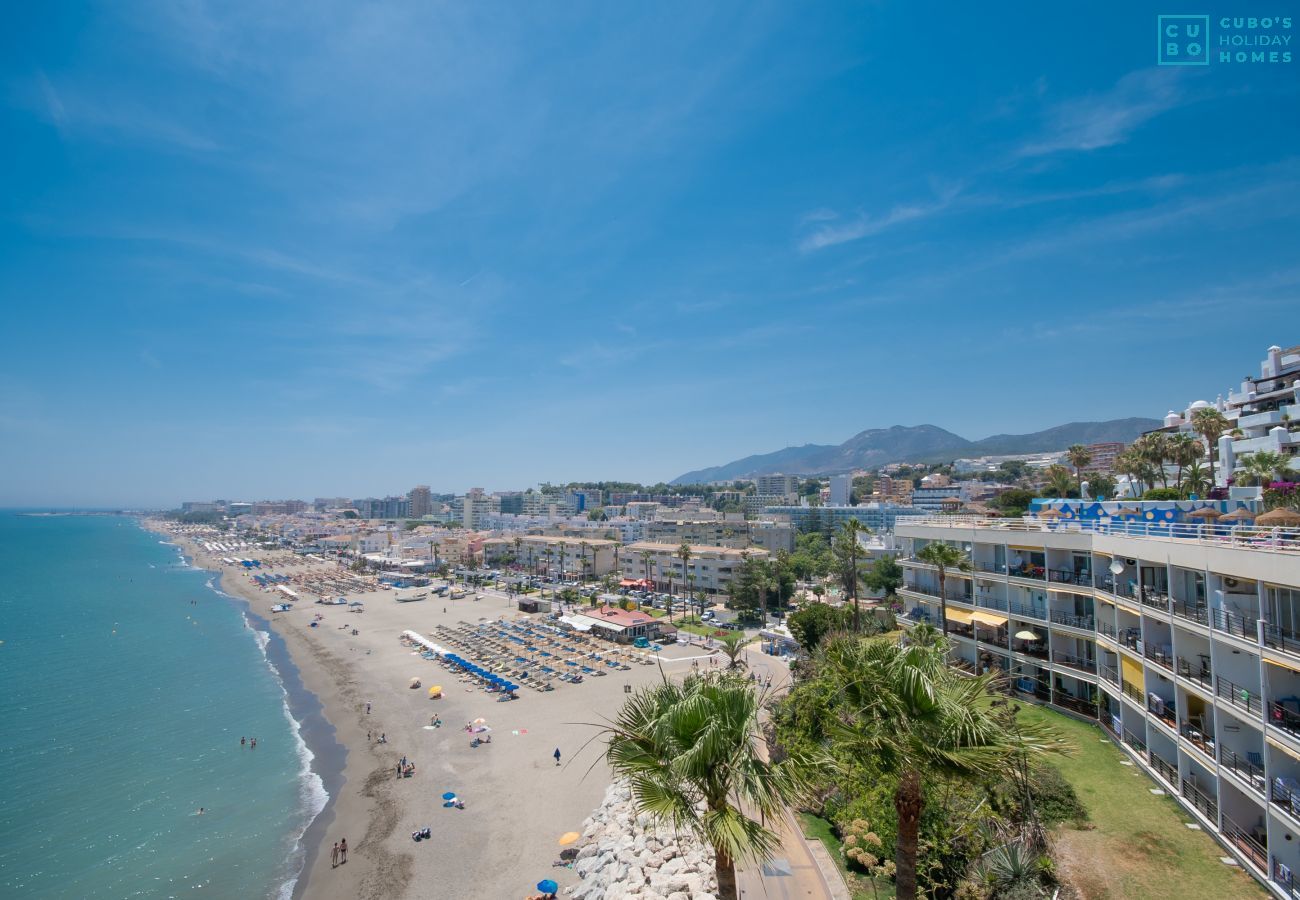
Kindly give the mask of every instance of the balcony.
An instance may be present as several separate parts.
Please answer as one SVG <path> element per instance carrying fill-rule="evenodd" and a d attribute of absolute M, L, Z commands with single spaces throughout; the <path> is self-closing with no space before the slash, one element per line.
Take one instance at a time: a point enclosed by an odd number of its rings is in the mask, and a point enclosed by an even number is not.
<path fill-rule="evenodd" d="M 1148 711 L 1171 730 L 1177 732 L 1178 730 L 1178 724 L 1174 712 L 1172 701 L 1157 702 L 1148 698 L 1147 705 Z"/>
<path fill-rule="evenodd" d="M 1012 650 L 1018 654 L 1043 660 L 1049 660 L 1049 654 L 1042 641 L 1036 642 L 1018 640 L 1013 641 Z"/>
<path fill-rule="evenodd" d="M 1092 573 L 1084 569 L 1079 571 L 1067 569 L 1048 569 L 1047 573 L 1049 582 L 1087 587 L 1093 587 Z"/>
<path fill-rule="evenodd" d="M 1262 713 L 1262 698 L 1258 695 L 1239 685 L 1220 676 L 1215 676 L 1215 693 L 1217 697 L 1228 700 L 1231 705 L 1256 714 Z M 1300 716 L 1296 716 L 1297 722 L 1300 722 Z M 1296 732 L 1300 735 L 1300 729 Z"/>
<path fill-rule="evenodd" d="M 1107 592 L 1115 593 L 1115 581 L 1114 576 L 1107 573 L 1103 573 L 1098 575 L 1094 576 L 1094 586 Z"/>
<path fill-rule="evenodd" d="M 1209 664 L 1201 659 L 1194 665 L 1180 655 L 1176 660 L 1176 671 L 1178 676 L 1194 682 L 1207 691 L 1214 691 L 1211 669 Z"/>
<path fill-rule="evenodd" d="M 1099 665 L 1099 670 L 1102 677 L 1114 684 L 1119 685 L 1120 681 L 1119 672 L 1115 667 L 1103 663 Z"/>
<path fill-rule="evenodd" d="M 1233 847 L 1241 852 L 1252 865 L 1262 872 L 1267 872 L 1268 861 L 1266 832 L 1258 827 L 1248 830 L 1239 825 L 1225 814 L 1223 817 L 1222 830 L 1223 835 Z"/>
<path fill-rule="evenodd" d="M 1006 609 L 1011 615 L 1015 615 L 1023 618 L 1033 618 L 1041 620 L 1047 620 L 1047 612 L 1045 607 L 1036 605 L 1026 604 L 1016 601 L 1008 601 Z"/>
<path fill-rule="evenodd" d="M 1209 626 L 1209 609 L 1203 605 L 1190 605 L 1182 601 L 1174 601 L 1172 607 L 1174 615 L 1203 626 Z"/>
<path fill-rule="evenodd" d="M 1147 748 L 1144 742 L 1131 732 L 1126 729 L 1124 733 L 1124 743 L 1132 748 L 1141 754 L 1145 756 L 1147 752 Z"/>
<path fill-rule="evenodd" d="M 1158 775 L 1162 778 L 1172 787 L 1180 783 L 1177 768 L 1166 761 L 1153 750 L 1148 749 L 1148 760 Z"/>
<path fill-rule="evenodd" d="M 1300 820 L 1300 784 L 1293 778 L 1275 777 L 1269 789 L 1269 798 L 1271 803 L 1280 807 L 1283 811 L 1294 819 Z"/>
<path fill-rule="evenodd" d="M 1009 568 L 1007 574 L 1012 577 L 1042 581 L 1046 581 L 1046 571 L 1045 566 L 1026 563 L 1023 563 L 1017 566 Z"/>
<path fill-rule="evenodd" d="M 971 563 L 971 570 L 978 572 L 1001 575 L 1006 573 L 1005 566 L 976 561 Z"/>
<path fill-rule="evenodd" d="M 1095 660 L 1080 657 L 1059 651 L 1052 652 L 1052 661 L 1057 664 L 1088 673 L 1088 674 L 1096 675 L 1096 664 Z"/>
<path fill-rule="evenodd" d="M 1220 609 L 1213 609 L 1211 613 L 1211 624 L 1214 629 L 1243 639 L 1252 643 L 1257 642 L 1257 627 L 1255 618 L 1246 617 Z"/>
<path fill-rule="evenodd" d="M 1217 826 L 1218 822 L 1218 803 L 1206 795 L 1188 780 L 1184 779 L 1182 783 L 1182 796 L 1198 811 Z"/>
<path fill-rule="evenodd" d="M 1212 736 L 1207 737 L 1202 729 L 1194 726 L 1186 721 L 1180 722 L 1179 734 L 1186 739 L 1212 761 L 1215 757 L 1215 746 Z"/>
<path fill-rule="evenodd" d="M 1140 632 L 1135 628 L 1131 628 L 1119 633 L 1117 640 L 1123 646 L 1136 652 L 1140 652 L 1139 648 L 1141 643 Z"/>
<path fill-rule="evenodd" d="M 1082 630 L 1092 631 L 1094 626 L 1094 620 L 1092 616 L 1080 616 L 1058 611 L 1050 611 L 1050 619 L 1053 623 Z"/>
<path fill-rule="evenodd" d="M 1247 784 L 1261 796 L 1265 796 L 1266 790 L 1265 774 L 1260 753 L 1248 753 L 1246 759 L 1226 747 L 1221 747 L 1219 751 L 1219 760 L 1222 767 L 1234 773 L 1239 779 Z"/>
<path fill-rule="evenodd" d="M 1097 622 L 1097 631 L 1100 635 L 1108 638 L 1113 641 L 1117 641 L 1116 632 L 1116 628 L 1112 625 L 1104 621 Z"/>
<path fill-rule="evenodd" d="M 1141 691 L 1129 682 L 1125 682 L 1122 686 L 1122 691 L 1127 697 L 1140 705 L 1146 704 L 1146 699 Z"/>
<path fill-rule="evenodd" d="M 1174 660 L 1171 654 L 1161 647 L 1157 647 L 1149 642 L 1144 643 L 1144 657 L 1172 672 L 1174 669 Z"/>
<path fill-rule="evenodd" d="M 1172 601 L 1170 597 L 1151 588 L 1144 586 L 1137 593 L 1137 598 L 1143 607 L 1165 613 L 1169 613 Z"/>
<path fill-rule="evenodd" d="M 1059 691 L 1054 691 L 1051 702 L 1056 705 L 1093 719 L 1097 717 L 1097 706 L 1092 701 Z"/>
<path fill-rule="evenodd" d="M 1270 648 L 1293 654 L 1300 655 L 1300 637 L 1290 629 L 1282 626 L 1266 623 L 1263 627 L 1264 645 Z"/>
<path fill-rule="evenodd" d="M 1284 892 L 1286 896 L 1293 898 L 1300 898 L 1300 886 L 1297 885 L 1291 869 L 1274 857 L 1272 861 L 1273 865 L 1271 876 L 1274 886 Z"/>
<path fill-rule="evenodd" d="M 1268 722 L 1270 726 L 1274 727 L 1286 733 L 1294 738 L 1300 739 L 1300 715 L 1278 702 L 1271 702 L 1269 706 Z M 1296 705 L 1294 701 L 1287 700 L 1291 705 Z"/>

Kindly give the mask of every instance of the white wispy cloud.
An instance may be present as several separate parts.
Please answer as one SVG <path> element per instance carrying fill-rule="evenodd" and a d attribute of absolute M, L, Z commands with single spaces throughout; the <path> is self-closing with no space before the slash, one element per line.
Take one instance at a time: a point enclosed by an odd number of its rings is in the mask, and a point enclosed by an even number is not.
<path fill-rule="evenodd" d="M 802 223 L 814 226 L 798 240 L 798 250 L 806 253 L 880 234 L 900 225 L 933 216 L 949 208 L 960 193 L 960 187 L 948 187 L 940 190 L 937 197 L 919 202 L 896 205 L 883 215 L 873 215 L 862 211 L 846 217 L 827 209 L 816 210 L 802 217 Z"/>
<path fill-rule="evenodd" d="M 1044 132 L 1020 147 L 1016 154 L 1021 157 L 1037 157 L 1064 151 L 1090 151 L 1124 143 L 1140 127 L 1152 119 L 1189 101 L 1191 96 L 1184 89 L 1181 73 L 1166 69 L 1143 69 L 1125 75 L 1108 91 L 1063 101 L 1047 108 Z"/>

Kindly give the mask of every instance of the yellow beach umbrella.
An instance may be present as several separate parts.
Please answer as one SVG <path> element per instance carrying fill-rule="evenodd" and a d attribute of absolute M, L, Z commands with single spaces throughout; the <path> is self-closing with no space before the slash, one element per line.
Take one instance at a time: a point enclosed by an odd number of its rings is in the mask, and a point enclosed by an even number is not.
<path fill-rule="evenodd" d="M 561 836 L 558 842 L 560 846 L 566 846 L 577 841 L 582 836 L 577 832 L 568 832 Z"/>

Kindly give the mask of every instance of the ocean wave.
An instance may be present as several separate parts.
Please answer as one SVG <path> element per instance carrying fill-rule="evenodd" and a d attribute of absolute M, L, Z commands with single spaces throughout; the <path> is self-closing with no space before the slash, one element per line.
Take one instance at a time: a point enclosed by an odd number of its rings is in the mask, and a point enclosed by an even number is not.
<path fill-rule="evenodd" d="M 179 546 L 172 542 L 164 540 L 159 540 L 158 543 L 165 546 Z"/>
<path fill-rule="evenodd" d="M 292 714 L 289 704 L 289 695 L 280 671 L 270 659 L 267 651 L 270 635 L 267 631 L 256 628 L 245 613 L 245 625 L 251 631 L 266 664 L 281 689 L 282 711 L 290 726 L 300 764 L 298 772 L 301 826 L 294 836 L 289 854 L 285 861 L 286 870 L 292 873 L 280 886 L 277 896 L 278 900 L 290 900 L 302 872 L 306 857 L 306 850 L 302 842 L 304 835 L 329 801 L 329 795 L 320 776 L 312 767 L 314 756 L 301 734 L 301 724 Z"/>

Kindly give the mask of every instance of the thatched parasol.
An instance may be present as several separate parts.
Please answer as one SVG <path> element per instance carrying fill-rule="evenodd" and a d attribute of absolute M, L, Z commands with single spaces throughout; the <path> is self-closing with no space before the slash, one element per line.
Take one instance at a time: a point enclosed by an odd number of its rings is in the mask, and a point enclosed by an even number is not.
<path fill-rule="evenodd" d="M 1114 514 L 1117 516 L 1137 516 L 1142 514 L 1142 510 L 1131 508 L 1123 508 Z"/>
<path fill-rule="evenodd" d="M 1254 523 L 1258 526 L 1289 526 L 1300 525 L 1300 511 L 1284 508 L 1278 508 L 1257 517 Z"/>
<path fill-rule="evenodd" d="M 1241 521 L 1256 518 L 1256 514 L 1243 506 L 1236 509 L 1222 516 L 1219 521 Z"/>
<path fill-rule="evenodd" d="M 1190 518 L 1207 519 L 1217 519 L 1221 518 L 1221 514 L 1212 508 L 1208 507 L 1203 507 L 1190 512 L 1187 517 Z"/>
<path fill-rule="evenodd" d="M 1063 514 L 1057 510 L 1052 508 L 1041 510 L 1037 515 L 1041 518 L 1057 518 Z"/>

